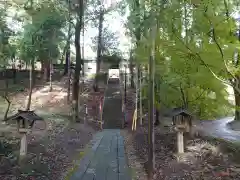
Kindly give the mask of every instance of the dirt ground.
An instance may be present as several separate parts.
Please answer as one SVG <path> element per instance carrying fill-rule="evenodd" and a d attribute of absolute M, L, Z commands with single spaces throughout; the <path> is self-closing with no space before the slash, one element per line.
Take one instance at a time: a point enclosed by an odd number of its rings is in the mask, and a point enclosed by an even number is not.
<path fill-rule="evenodd" d="M 86 144 L 91 140 L 92 136 L 98 128 L 95 128 L 94 124 L 90 123 L 83 123 L 83 121 L 76 123 L 71 122 L 70 112 L 70 106 L 67 102 L 66 97 L 67 93 L 66 84 L 66 79 L 63 78 L 62 81 L 54 82 L 53 90 L 50 94 L 48 91 L 48 86 L 43 86 L 34 90 L 32 102 L 32 109 L 35 109 L 37 113 L 43 117 L 46 123 L 39 122 L 34 125 L 32 132 L 28 136 L 28 154 L 24 161 L 18 162 L 19 144 L 19 138 L 11 136 L 4 136 L 4 141 L 8 143 L 8 151 L 6 150 L 4 154 L 0 155 L 0 180 L 30 180 L 34 179 L 39 180 L 54 180 L 52 179 L 60 180 L 64 178 L 73 165 L 75 159 L 79 157 L 79 153 L 83 150 Z M 27 93 L 21 93 L 13 97 L 13 104 L 12 111 L 24 106 L 22 102 L 27 99 L 26 98 Z M 89 119 L 93 115 L 89 112 Z M 95 103 L 89 101 L 89 105 Z M 79 116 L 82 117 L 83 113 Z M 90 96 L 89 99 L 93 99 Z"/>
<path fill-rule="evenodd" d="M 192 139 L 189 138 L 186 142 L 186 153 L 180 157 L 176 154 L 177 150 L 176 137 L 176 133 L 170 128 L 163 125 L 155 128 L 155 159 L 156 161 L 155 166 L 156 168 L 154 176 L 154 180 L 236 180 L 240 179 L 240 165 L 234 160 L 235 156 L 230 152 L 223 151 L 219 144 L 219 143 L 211 141 L 201 137 L 200 136 Z M 133 132 L 131 130 L 131 118 L 127 118 L 130 122 L 125 130 L 121 131 L 125 138 L 125 146 L 130 166 L 135 180 L 147 180 L 147 174 L 148 136 L 147 138 L 148 130 L 147 122 L 145 121 L 143 127 L 137 127 L 137 131 Z M 127 107 L 129 115 L 132 114 L 134 107 L 134 103 L 129 102 Z M 135 95 L 129 95 L 130 97 Z"/>
<path fill-rule="evenodd" d="M 187 180 L 233 180 L 240 179 L 240 164 L 235 163 L 231 157 L 231 154 L 226 153 L 222 152 L 216 144 L 199 138 L 194 139 L 187 142 L 186 151 L 185 155 L 178 160 L 178 156 L 176 154 L 176 133 L 170 133 L 164 128 L 157 128 L 155 135 L 155 147 L 156 167 L 156 171 L 154 177 L 157 180 L 161 179 L 168 180 L 178 180 L 182 179 Z M 144 171 L 138 170 L 138 177 L 135 179 L 145 179 L 141 178 L 146 174 L 147 150 L 147 127 L 143 127 L 138 129 L 135 133 L 125 132 L 125 136 L 128 137 L 126 143 L 126 148 L 134 149 L 136 153 L 135 156 L 136 156 L 135 163 L 138 162 Z M 131 153 L 129 157 L 131 163 Z"/>

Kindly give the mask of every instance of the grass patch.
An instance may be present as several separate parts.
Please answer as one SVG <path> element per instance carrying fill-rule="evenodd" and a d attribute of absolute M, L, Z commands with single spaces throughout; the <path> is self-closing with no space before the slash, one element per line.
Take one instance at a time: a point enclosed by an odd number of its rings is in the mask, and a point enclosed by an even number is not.
<path fill-rule="evenodd" d="M 79 166 L 81 160 L 86 153 L 90 151 L 91 148 L 89 146 L 89 145 L 85 147 L 83 151 L 79 152 L 79 153 L 76 159 L 77 159 L 74 164 L 74 166 L 70 169 L 69 170 L 65 178 L 65 180 L 70 180 L 73 175 L 77 170 L 77 169 Z"/>
<path fill-rule="evenodd" d="M 94 79 L 96 75 L 94 74 L 89 74 L 87 77 L 90 79 Z"/>

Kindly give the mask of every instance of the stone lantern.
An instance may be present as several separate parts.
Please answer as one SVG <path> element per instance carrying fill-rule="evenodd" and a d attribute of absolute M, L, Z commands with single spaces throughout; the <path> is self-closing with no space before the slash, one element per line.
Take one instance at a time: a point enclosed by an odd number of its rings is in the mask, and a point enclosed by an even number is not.
<path fill-rule="evenodd" d="M 27 138 L 26 134 L 31 132 L 31 129 L 36 121 L 43 121 L 43 118 L 40 117 L 32 111 L 18 110 L 18 113 L 8 118 L 7 117 L 7 121 L 11 120 L 12 121 L 16 121 L 17 123 L 17 130 L 21 136 L 20 153 L 20 158 L 26 156 L 27 152 Z"/>
<path fill-rule="evenodd" d="M 184 133 L 191 133 L 192 122 L 193 116 L 186 110 L 182 108 L 175 108 L 174 110 L 173 108 L 171 115 L 172 115 L 172 119 L 175 131 L 177 132 L 177 136 L 178 152 L 180 154 L 184 153 Z"/>

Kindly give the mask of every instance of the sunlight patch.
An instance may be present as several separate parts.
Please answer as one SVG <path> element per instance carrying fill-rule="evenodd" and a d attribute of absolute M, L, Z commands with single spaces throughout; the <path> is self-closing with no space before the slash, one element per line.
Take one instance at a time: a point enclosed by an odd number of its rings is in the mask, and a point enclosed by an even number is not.
<path fill-rule="evenodd" d="M 176 155 L 178 162 L 182 162 L 190 164 L 194 164 L 195 163 L 200 159 L 204 159 L 210 156 L 220 156 L 222 155 L 218 146 L 212 144 L 204 141 L 195 141 L 186 147 L 187 151 L 186 153 L 180 155 Z"/>
<path fill-rule="evenodd" d="M 112 94 L 116 95 L 114 94 L 120 94 L 120 91 L 115 92 Z"/>

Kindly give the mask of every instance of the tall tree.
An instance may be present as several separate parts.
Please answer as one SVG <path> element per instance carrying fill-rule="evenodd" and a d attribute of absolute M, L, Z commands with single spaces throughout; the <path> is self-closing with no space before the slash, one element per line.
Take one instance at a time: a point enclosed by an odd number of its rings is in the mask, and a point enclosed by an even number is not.
<path fill-rule="evenodd" d="M 76 61 L 74 77 L 73 82 L 73 106 L 74 112 L 73 116 L 74 120 L 78 119 L 78 111 L 79 89 L 79 79 L 81 68 L 82 62 L 81 55 L 80 38 L 80 34 L 82 27 L 83 21 L 84 5 L 83 0 L 78 0 L 77 4 L 75 4 L 75 9 L 77 16 L 75 27 L 75 41 L 76 57 Z"/>
<path fill-rule="evenodd" d="M 7 103 L 7 108 L 4 115 L 3 121 L 5 121 L 7 118 L 11 103 L 9 96 L 9 88 L 8 83 L 9 85 L 7 70 L 6 68 L 8 64 L 8 59 L 11 58 L 13 51 L 12 53 L 12 48 L 13 48 L 10 42 L 9 41 L 12 34 L 12 33 L 8 26 L 7 27 L 6 18 L 6 12 L 4 9 L 0 8 L 0 49 L 1 68 L 1 69 L 4 73 L 4 83 L 3 87 L 4 87 L 0 95 Z"/>
<path fill-rule="evenodd" d="M 104 13 L 104 9 L 103 4 L 100 4 L 99 20 L 98 31 L 98 38 L 97 55 L 96 72 L 94 87 L 94 90 L 97 91 L 98 91 L 98 81 L 99 77 L 98 76 L 100 71 L 100 67 L 102 59 L 101 60 L 102 56 L 102 48 L 103 50 L 102 43 L 102 33 L 103 29 Z"/>
<path fill-rule="evenodd" d="M 109 14 L 110 12 L 115 11 L 121 13 L 125 13 L 123 12 L 123 8 L 124 6 L 123 1 L 115 1 L 113 4 L 112 1 L 108 7 L 107 7 L 105 2 L 103 2 L 102 0 L 99 0 L 95 1 L 90 1 L 92 5 L 93 5 L 97 7 L 93 9 L 95 10 L 89 9 L 87 13 L 91 20 L 93 20 L 92 22 L 95 28 L 96 26 L 98 30 L 97 45 L 97 50 L 96 69 L 96 73 L 94 85 L 94 90 L 97 91 L 98 91 L 98 78 L 100 70 L 100 66 L 102 61 L 103 50 L 104 46 L 103 48 L 104 28 L 104 19 L 105 15 Z"/>
<path fill-rule="evenodd" d="M 156 99 L 156 104 L 162 108 L 165 107 L 169 108 L 178 106 L 182 107 L 186 107 L 203 118 L 210 118 L 221 115 L 226 109 L 230 107 L 226 98 L 227 94 L 224 83 L 231 84 L 229 80 L 232 76 L 226 70 L 230 70 L 231 74 L 235 71 L 231 64 L 233 53 L 237 46 L 236 42 L 236 38 L 232 32 L 236 32 L 235 23 L 233 18 L 226 19 L 226 12 L 224 7 L 224 1 L 219 2 L 213 0 L 211 4 L 207 1 L 203 1 L 199 4 L 191 4 L 187 1 L 173 1 L 169 2 L 163 1 L 159 2 L 156 6 L 161 7 L 156 9 L 157 22 L 158 26 L 156 40 L 156 82 L 159 88 L 155 95 Z M 149 9 L 154 6 L 153 2 L 145 1 L 144 7 L 140 6 L 140 10 L 145 12 L 140 24 L 144 27 L 142 31 L 142 36 L 138 46 L 133 47 L 133 55 L 142 66 L 148 65 L 148 57 L 150 53 L 150 35 L 148 29 L 150 29 L 151 19 L 149 15 Z M 136 38 L 134 33 L 138 26 L 137 22 L 139 18 L 134 9 L 129 1 L 130 11 L 130 15 L 128 18 L 128 27 L 133 40 Z M 229 4 L 227 9 L 231 10 L 231 5 Z M 222 58 L 221 51 L 224 53 L 225 57 Z M 216 16 L 216 12 L 222 15 Z M 221 50 L 217 46 L 220 43 Z M 230 60 L 225 64 L 226 60 Z M 208 81 L 204 81 L 207 77 Z"/>

